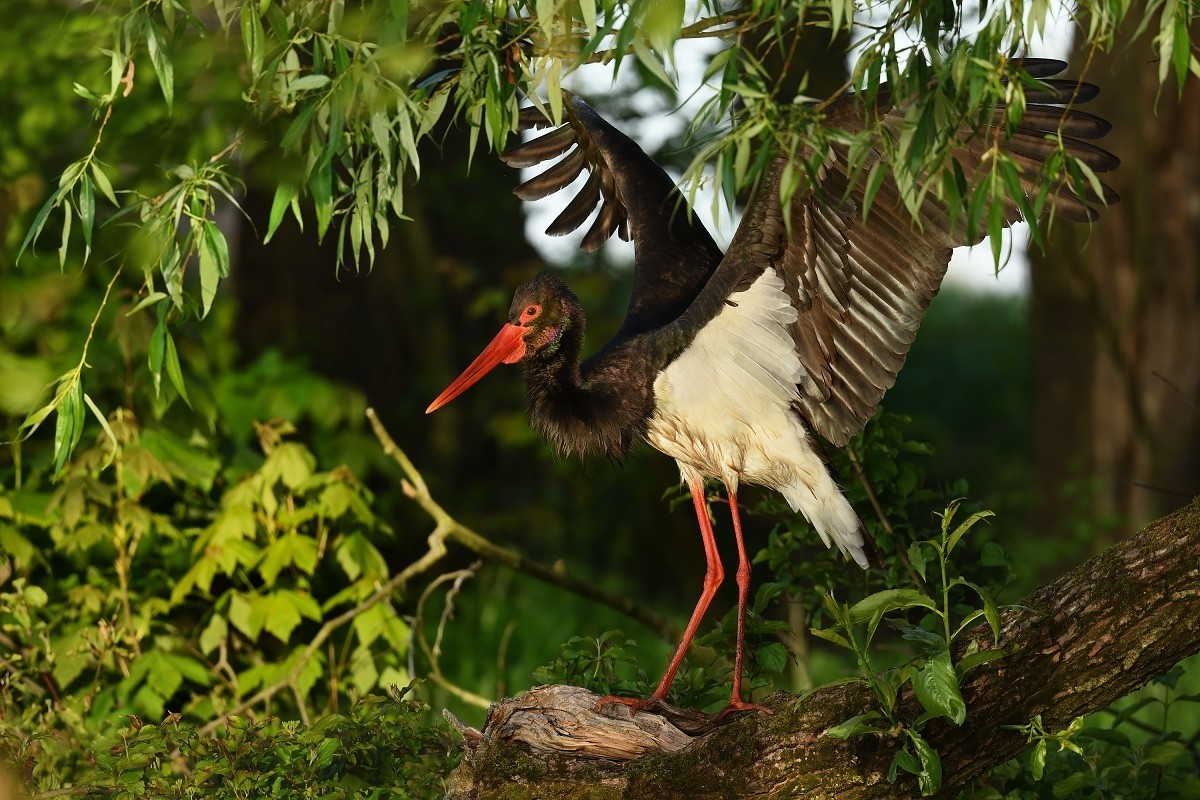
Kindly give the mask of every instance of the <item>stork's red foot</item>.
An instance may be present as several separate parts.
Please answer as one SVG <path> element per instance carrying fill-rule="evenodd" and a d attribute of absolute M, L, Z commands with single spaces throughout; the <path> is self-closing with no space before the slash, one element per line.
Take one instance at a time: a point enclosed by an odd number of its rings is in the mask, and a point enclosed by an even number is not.
<path fill-rule="evenodd" d="M 638 712 L 651 705 L 661 701 L 661 698 L 654 695 L 646 698 L 635 698 L 609 695 L 601 698 L 596 702 L 594 707 L 597 712 L 600 712 L 603 706 L 611 704 L 618 704 L 627 706 L 630 710 L 630 715 L 635 717 Z"/>
<path fill-rule="evenodd" d="M 747 702 L 739 699 L 734 699 L 724 708 L 718 713 L 717 718 L 719 720 L 730 714 L 745 711 L 758 711 L 769 715 L 773 713 L 771 709 L 761 705 Z"/>

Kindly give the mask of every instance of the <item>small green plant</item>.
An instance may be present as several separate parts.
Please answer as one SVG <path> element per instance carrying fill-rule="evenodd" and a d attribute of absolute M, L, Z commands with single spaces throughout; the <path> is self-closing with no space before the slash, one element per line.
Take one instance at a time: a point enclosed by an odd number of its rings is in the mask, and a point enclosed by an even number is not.
<path fill-rule="evenodd" d="M 559 655 L 551 662 L 536 669 L 531 676 L 535 684 L 563 684 L 582 687 L 601 695 L 647 695 L 654 690 L 644 670 L 639 667 L 634 651 L 638 645 L 621 630 L 608 630 L 595 637 L 574 636 L 561 646 Z"/>
<path fill-rule="evenodd" d="M 1046 759 L 1050 745 L 1057 744 L 1057 752 L 1068 750 L 1079 755 L 1084 754 L 1082 749 L 1072 738 L 1079 732 L 1084 723 L 1084 717 L 1076 717 L 1067 728 L 1054 734 L 1045 730 L 1040 713 L 1025 725 L 1005 726 L 1026 736 L 1028 742 L 1034 745 L 1030 753 L 1029 773 L 1033 780 L 1038 781 L 1043 777 Z"/>
<path fill-rule="evenodd" d="M 981 648 L 973 638 L 957 663 L 950 652 L 955 641 L 982 619 L 991 628 L 993 646 L 999 641 L 999 609 L 991 594 L 978 584 L 955 574 L 951 555 L 962 539 L 978 522 L 993 515 L 990 511 L 976 511 L 954 527 L 961 501 L 954 501 L 944 510 L 939 537 L 912 543 L 906 555 L 923 582 L 920 588 L 893 588 L 874 593 L 853 604 L 840 603 L 830 594 L 825 597 L 825 610 L 833 624 L 810 629 L 814 635 L 853 652 L 875 697 L 878 707 L 829 730 L 830 735 L 845 738 L 861 735 L 902 735 L 903 743 L 893 760 L 888 778 L 894 782 L 900 770 L 916 775 L 923 795 L 934 795 L 941 787 L 941 764 L 937 753 L 920 734 L 927 721 L 942 717 L 959 726 L 965 721 L 968 712 L 958 685 L 971 669 L 1005 655 L 1001 648 Z M 920 658 L 901 666 L 879 670 L 873 662 L 871 646 L 885 616 L 889 626 L 921 652 Z M 899 692 L 908 683 L 924 711 L 915 720 L 903 720 L 898 707 Z M 890 616 L 898 612 L 921 613 L 917 624 L 901 616 Z"/>
<path fill-rule="evenodd" d="M 1064 731 L 1048 732 L 1040 716 L 1012 729 L 1026 735 L 1032 746 L 1025 754 L 994 769 L 989 775 L 964 789 L 959 800 L 1129 800 L 1189 800 L 1200 796 L 1200 693 L 1184 688 L 1200 685 L 1200 661 L 1194 658 L 1180 664 L 1136 694 L 1118 701 L 1110 708 L 1086 718 L 1075 718 Z"/>

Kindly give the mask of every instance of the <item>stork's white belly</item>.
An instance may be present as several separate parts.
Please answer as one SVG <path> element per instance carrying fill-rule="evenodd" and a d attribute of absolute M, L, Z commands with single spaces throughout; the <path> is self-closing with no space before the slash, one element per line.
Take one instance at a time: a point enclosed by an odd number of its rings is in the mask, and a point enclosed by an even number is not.
<path fill-rule="evenodd" d="M 858 518 L 836 485 L 792 406 L 803 370 L 787 327 L 798 317 L 784 290 L 783 280 L 770 268 L 749 289 L 731 296 L 727 306 L 699 332 L 691 345 L 657 377 L 654 387 L 656 409 L 648 424 L 647 442 L 678 461 L 685 482 L 698 475 L 719 479 L 733 492 L 741 482 L 760 484 L 779 491 L 792 507 L 807 516 L 827 545 L 831 542 L 866 567 Z"/>

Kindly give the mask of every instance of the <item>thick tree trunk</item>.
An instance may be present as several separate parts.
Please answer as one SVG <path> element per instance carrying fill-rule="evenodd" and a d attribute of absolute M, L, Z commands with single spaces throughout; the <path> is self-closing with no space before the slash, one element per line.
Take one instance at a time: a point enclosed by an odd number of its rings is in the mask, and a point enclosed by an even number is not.
<path fill-rule="evenodd" d="M 1121 42 L 1113 54 L 1096 53 L 1085 77 L 1103 87 L 1093 110 L 1115 123 L 1102 144 L 1122 159 L 1122 168 L 1108 177 L 1122 199 L 1093 226 L 1055 225 L 1047 253 L 1032 252 L 1031 316 L 1035 386 L 1034 430 L 1036 477 L 1043 502 L 1039 522 L 1052 528 L 1067 515 L 1114 519 L 1126 530 L 1183 505 L 1200 487 L 1200 413 L 1194 405 L 1200 394 L 1200 81 L 1190 79 L 1180 99 L 1173 74 L 1161 89 L 1149 34 L 1135 42 Z M 1089 61 L 1085 43 L 1074 60 L 1078 70 Z"/>
<path fill-rule="evenodd" d="M 631 721 L 621 706 L 610 711 L 618 720 L 593 711 L 596 696 L 571 687 L 542 687 L 492 708 L 483 733 L 464 728 L 465 759 L 451 779 L 451 800 L 483 800 L 516 796 L 546 798 L 733 798 L 750 797 L 867 799 L 917 796 L 915 782 L 905 778 L 893 786 L 886 777 L 897 739 L 865 735 L 846 741 L 825 735 L 829 728 L 872 708 L 870 692 L 859 683 L 826 688 L 797 703 L 795 696 L 779 692 L 767 699 L 773 715 L 749 713 L 721 724 L 694 712 L 641 713 Z M 922 732 L 942 757 L 944 796 L 1025 748 L 1025 738 L 1003 726 L 1023 724 L 1039 713 L 1048 730 L 1061 730 L 1076 716 L 1101 709 L 1200 649 L 1200 501 L 1167 517 L 1031 594 L 1022 604 L 1035 612 L 1011 609 L 1004 613 L 1001 645 L 1010 655 L 976 670 L 963 688 L 970 715 L 963 727 L 932 723 Z M 909 719 L 918 714 L 914 699 L 903 700 Z"/>

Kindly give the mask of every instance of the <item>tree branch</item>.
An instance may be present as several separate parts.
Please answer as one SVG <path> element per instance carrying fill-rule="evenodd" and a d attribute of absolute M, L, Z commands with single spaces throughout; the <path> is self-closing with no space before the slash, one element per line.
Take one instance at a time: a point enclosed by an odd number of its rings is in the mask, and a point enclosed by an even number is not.
<path fill-rule="evenodd" d="M 888 767 L 899 740 L 885 735 L 838 739 L 827 735 L 828 728 L 871 709 L 873 700 L 867 687 L 857 683 L 826 687 L 798 702 L 795 695 L 779 692 L 766 699 L 774 715 L 746 714 L 723 726 L 710 719 L 696 725 L 693 716 L 644 711 L 633 720 L 609 718 L 593 711 L 595 696 L 580 690 L 546 686 L 490 710 L 483 733 L 465 729 L 465 759 L 452 778 L 449 797 L 458 800 L 484 800 L 510 795 L 517 783 L 541 798 L 592 797 L 718 798 L 741 797 L 837 798 L 844 800 L 917 796 L 916 783 L 906 777 L 894 785 L 887 781 Z M 1000 645 L 1010 655 L 974 670 L 963 688 L 970 715 L 962 727 L 932 721 L 922 732 L 942 757 L 944 797 L 1027 747 L 1025 736 L 1004 726 L 1023 724 L 1039 713 L 1047 730 L 1064 729 L 1074 717 L 1100 710 L 1200 649 L 1200 503 L 1196 501 L 1032 593 L 1021 605 L 1004 612 Z M 914 720 L 920 707 L 912 696 L 901 699 L 902 717 Z M 631 730 L 629 724 L 643 725 L 642 717 L 656 717 L 657 731 Z M 991 647 L 987 625 L 974 632 L 982 647 Z M 624 717 L 624 707 L 612 707 L 605 712 Z"/>
<path fill-rule="evenodd" d="M 395 443 L 371 407 L 365 411 L 372 427 L 386 454 L 398 463 L 406 475 L 405 492 L 441 526 L 445 527 L 445 539 L 461 545 L 487 561 L 504 566 L 613 609 L 636 620 L 667 640 L 678 638 L 681 630 L 674 621 L 640 605 L 632 599 L 579 579 L 560 569 L 550 567 L 495 544 L 452 518 L 432 497 L 423 479 L 407 456 Z"/>

